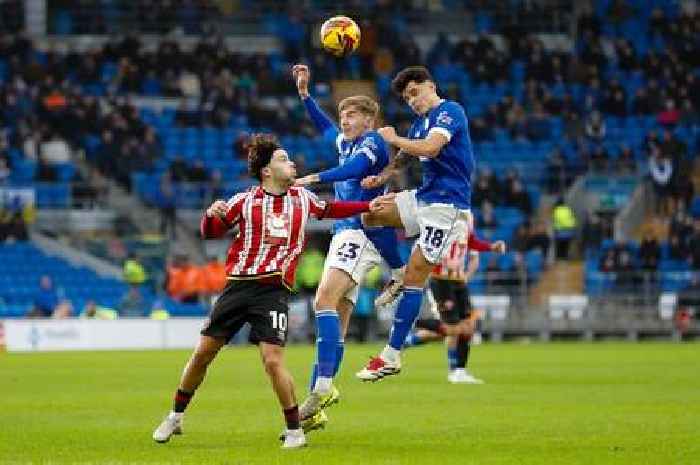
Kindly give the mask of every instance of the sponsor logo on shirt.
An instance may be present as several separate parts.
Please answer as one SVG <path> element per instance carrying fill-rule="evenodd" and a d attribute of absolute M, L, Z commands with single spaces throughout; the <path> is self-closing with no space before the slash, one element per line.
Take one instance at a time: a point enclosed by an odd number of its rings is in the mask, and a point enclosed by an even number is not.
<path fill-rule="evenodd" d="M 370 138 L 366 138 L 361 145 L 361 148 L 367 148 L 373 151 L 377 150 L 377 146 L 376 142 L 372 139 Z"/>

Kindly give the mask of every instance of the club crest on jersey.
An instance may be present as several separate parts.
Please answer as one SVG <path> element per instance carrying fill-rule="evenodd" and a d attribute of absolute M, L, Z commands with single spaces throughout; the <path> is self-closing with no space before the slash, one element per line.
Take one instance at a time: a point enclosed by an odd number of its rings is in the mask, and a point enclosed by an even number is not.
<path fill-rule="evenodd" d="M 376 142 L 372 139 L 371 138 L 367 138 L 361 143 L 361 148 L 368 148 L 372 151 L 376 151 L 377 150 L 377 146 Z"/>
<path fill-rule="evenodd" d="M 266 219 L 266 228 L 267 232 L 266 237 L 268 243 L 280 245 L 287 242 L 289 234 L 289 218 L 283 213 L 274 213 L 270 212 Z"/>
<path fill-rule="evenodd" d="M 449 115 L 447 111 L 444 111 L 440 112 L 436 119 L 437 124 L 451 125 L 453 121 L 453 118 Z"/>

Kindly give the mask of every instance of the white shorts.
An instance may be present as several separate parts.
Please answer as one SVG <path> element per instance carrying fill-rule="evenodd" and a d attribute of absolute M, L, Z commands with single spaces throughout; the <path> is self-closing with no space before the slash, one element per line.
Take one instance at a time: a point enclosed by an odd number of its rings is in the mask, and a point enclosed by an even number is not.
<path fill-rule="evenodd" d="M 407 237 L 419 236 L 415 243 L 420 248 L 425 258 L 431 263 L 437 264 L 449 253 L 451 245 L 456 241 L 466 241 L 473 227 L 473 218 L 470 210 L 460 210 L 449 204 L 434 203 L 430 204 L 419 203 L 416 198 L 416 190 L 398 192 L 395 201 Z"/>
<path fill-rule="evenodd" d="M 395 197 L 395 203 L 397 207 L 402 224 L 404 228 L 406 237 L 412 238 L 418 236 L 420 232 L 420 229 L 417 220 L 417 207 L 416 190 L 405 190 L 397 193 Z"/>
<path fill-rule="evenodd" d="M 324 277 L 330 268 L 336 268 L 344 271 L 350 275 L 355 284 L 346 294 L 345 298 L 356 304 L 359 293 L 360 285 L 365 275 L 374 267 L 382 263 L 382 258 L 372 242 L 367 237 L 363 230 L 355 229 L 349 229 L 338 232 L 332 239 L 324 265 Z"/>

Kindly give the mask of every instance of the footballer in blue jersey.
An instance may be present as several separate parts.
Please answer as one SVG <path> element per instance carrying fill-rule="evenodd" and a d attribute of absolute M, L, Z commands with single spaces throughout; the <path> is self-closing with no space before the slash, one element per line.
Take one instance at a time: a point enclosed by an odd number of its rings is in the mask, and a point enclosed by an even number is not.
<path fill-rule="evenodd" d="M 360 284 L 365 274 L 384 259 L 397 277 L 403 273 L 403 262 L 399 254 L 394 227 L 364 227 L 358 216 L 335 222 L 333 229 L 334 235 L 327 255 L 322 276 L 314 302 L 317 332 L 317 358 L 313 368 L 309 395 L 300 408 L 300 415 L 306 430 L 320 427 L 327 421 L 322 409 L 338 400 L 338 392 L 332 383 L 341 363 L 350 315 L 356 303 Z M 354 96 L 343 99 L 338 105 L 340 128 L 320 109 L 307 90 L 311 72 L 306 65 L 295 65 L 292 70 L 298 92 L 313 123 L 326 139 L 334 140 L 339 158 L 339 165 L 331 169 L 299 178 L 296 185 L 333 182 L 336 200 L 368 201 L 384 194 L 383 186 L 364 188 L 361 184 L 363 177 L 380 175 L 389 163 L 388 144 L 374 129 L 380 106 L 367 96 Z"/>
<path fill-rule="evenodd" d="M 434 265 L 447 255 L 453 243 L 467 241 L 473 224 L 471 205 L 471 179 L 475 163 L 466 114 L 460 103 L 442 99 L 438 94 L 434 80 L 425 67 L 416 66 L 407 68 L 398 73 L 392 82 L 392 90 L 405 101 L 417 116 L 407 137 L 398 136 L 392 126 L 380 128 L 378 132 L 386 142 L 398 148 L 399 152 L 385 172 L 363 180 L 362 185 L 368 188 L 374 188 L 386 181 L 393 173 L 398 162 L 410 156 L 419 158 L 423 171 L 422 185 L 416 190 L 399 192 L 375 199 L 372 213 L 364 217 L 366 225 L 402 226 L 409 236 L 418 236 L 406 268 L 401 297 L 395 315 L 388 345 L 358 373 L 357 377 L 365 381 L 376 381 L 386 376 L 398 374 L 401 369 L 400 351 L 406 337 L 418 316 L 426 282 Z"/>

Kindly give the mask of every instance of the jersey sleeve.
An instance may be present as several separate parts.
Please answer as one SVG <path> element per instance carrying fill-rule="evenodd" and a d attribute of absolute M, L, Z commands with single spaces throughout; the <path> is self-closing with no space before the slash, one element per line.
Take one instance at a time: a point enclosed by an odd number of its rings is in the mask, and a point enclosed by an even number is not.
<path fill-rule="evenodd" d="M 373 166 L 379 162 L 384 158 L 382 153 L 383 145 L 378 139 L 380 136 L 372 134 L 366 136 L 355 153 L 355 156 L 365 156 L 370 161 L 370 165 Z"/>
<path fill-rule="evenodd" d="M 449 140 L 460 130 L 466 126 L 466 116 L 462 107 L 455 102 L 449 102 L 441 108 L 429 130 L 429 134 L 434 133 L 438 133 L 444 136 Z"/>
<path fill-rule="evenodd" d="M 231 198 L 227 203 L 228 209 L 225 218 L 213 217 L 209 217 L 205 211 L 200 223 L 200 232 L 202 237 L 206 239 L 220 238 L 240 220 L 242 210 L 242 206 L 247 196 L 247 193 L 240 193 Z"/>
<path fill-rule="evenodd" d="M 321 220 L 324 216 L 327 208 L 327 202 L 322 200 L 315 194 L 307 189 L 303 188 L 301 192 L 307 198 L 309 206 L 309 214 L 314 217 Z"/>
<path fill-rule="evenodd" d="M 355 154 L 342 165 L 318 173 L 320 182 L 323 183 L 341 181 L 352 179 L 360 178 L 364 177 L 370 165 L 370 161 L 363 155 Z"/>
<path fill-rule="evenodd" d="M 240 193 L 235 195 L 227 201 L 228 210 L 226 214 L 226 222 L 232 226 L 239 221 L 242 213 L 242 207 L 244 202 L 248 195 L 248 191 L 244 193 Z"/>

